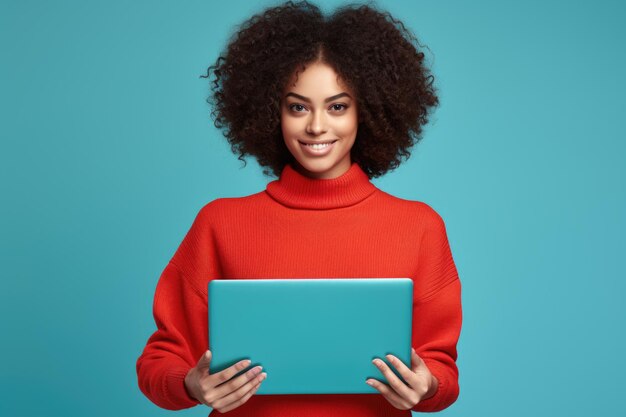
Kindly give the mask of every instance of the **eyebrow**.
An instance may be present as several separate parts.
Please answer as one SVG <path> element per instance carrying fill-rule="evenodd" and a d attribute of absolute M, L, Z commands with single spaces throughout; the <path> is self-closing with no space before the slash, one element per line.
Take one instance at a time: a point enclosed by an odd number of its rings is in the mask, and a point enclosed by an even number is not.
<path fill-rule="evenodd" d="M 308 98 L 292 92 L 290 92 L 284 96 L 286 97 L 284 98 L 291 96 L 295 97 L 301 100 L 309 103 L 311 102 L 310 98 Z M 329 97 L 324 100 L 325 103 L 332 101 L 341 97 L 346 96 L 352 98 L 348 93 L 344 92 L 341 93 L 330 97 Z"/>

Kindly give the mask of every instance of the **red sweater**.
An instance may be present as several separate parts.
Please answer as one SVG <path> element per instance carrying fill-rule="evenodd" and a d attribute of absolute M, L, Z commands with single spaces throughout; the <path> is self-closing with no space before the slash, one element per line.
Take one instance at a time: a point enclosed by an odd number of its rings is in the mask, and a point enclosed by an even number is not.
<path fill-rule="evenodd" d="M 157 329 L 151 336 L 137 362 L 138 383 L 143 393 L 158 406 L 173 410 L 192 407 L 200 403 L 189 396 L 184 385 L 184 377 L 208 348 L 207 284 L 212 279 L 245 278 L 410 277 L 414 282 L 412 345 L 440 383 L 434 396 L 419 403 L 412 411 L 439 411 L 456 401 L 459 392 L 456 348 L 462 320 L 460 283 L 442 218 L 427 204 L 398 198 L 384 192 L 373 185 L 357 163 L 353 163 L 349 170 L 338 178 L 321 180 L 304 177 L 287 164 L 278 180 L 270 182 L 264 191 L 242 198 L 221 198 L 208 203 L 200 210 L 187 234 L 160 277 L 155 292 L 153 311 Z M 243 405 L 226 413 L 232 417 L 248 416 L 351 417 L 397 416 L 410 417 L 410 411 L 396 409 L 380 393 L 372 394 L 314 395 L 254 395 Z M 221 414 L 215 409 L 211 416 Z"/>

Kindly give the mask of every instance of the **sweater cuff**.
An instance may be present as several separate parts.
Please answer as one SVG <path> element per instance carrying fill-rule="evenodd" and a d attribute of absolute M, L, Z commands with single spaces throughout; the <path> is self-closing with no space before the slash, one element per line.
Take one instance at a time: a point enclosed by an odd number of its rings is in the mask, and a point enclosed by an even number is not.
<path fill-rule="evenodd" d="M 447 377 L 445 366 L 441 365 L 439 362 L 425 358 L 424 361 L 432 374 L 438 379 L 438 388 L 434 395 L 426 399 L 419 402 L 416 406 L 412 408 L 412 411 L 421 412 L 433 412 L 442 410 L 452 403 L 456 399 L 456 395 L 448 404 L 448 398 L 451 394 L 449 386 L 450 382 Z"/>
<path fill-rule="evenodd" d="M 176 405 L 177 409 L 190 408 L 201 403 L 190 395 L 185 387 L 184 379 L 191 368 L 175 367 L 168 370 L 165 380 L 165 395 L 168 401 L 173 404 Z"/>

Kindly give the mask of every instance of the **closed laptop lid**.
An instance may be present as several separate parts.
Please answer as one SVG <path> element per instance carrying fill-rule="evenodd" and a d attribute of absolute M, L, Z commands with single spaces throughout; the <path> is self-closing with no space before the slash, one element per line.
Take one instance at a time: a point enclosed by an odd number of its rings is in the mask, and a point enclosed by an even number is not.
<path fill-rule="evenodd" d="M 375 378 L 387 383 L 386 379 L 371 361 L 377 357 L 388 362 L 384 355 L 393 354 L 410 367 L 413 281 L 408 278 L 333 278 L 329 279 L 235 279 L 213 280 L 208 284 L 209 324 L 209 348 L 212 352 L 211 373 L 218 372 L 243 359 L 251 359 L 251 368 L 260 364 L 267 375 L 256 394 L 310 394 L 379 393 L 364 382 L 369 378 Z"/>

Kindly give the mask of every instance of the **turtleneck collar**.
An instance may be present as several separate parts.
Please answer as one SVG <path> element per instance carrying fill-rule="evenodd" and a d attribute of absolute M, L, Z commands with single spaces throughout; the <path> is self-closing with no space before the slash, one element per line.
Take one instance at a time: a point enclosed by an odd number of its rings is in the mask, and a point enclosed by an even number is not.
<path fill-rule="evenodd" d="M 346 207 L 358 203 L 374 193 L 378 189 L 370 182 L 368 177 L 358 164 L 353 162 L 348 171 L 338 177 L 330 179 L 316 179 L 305 176 L 297 171 L 289 164 L 284 167 L 279 178 L 267 184 L 266 192 L 273 198 L 283 205 L 293 208 L 304 209 L 328 209 Z"/>

